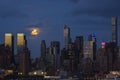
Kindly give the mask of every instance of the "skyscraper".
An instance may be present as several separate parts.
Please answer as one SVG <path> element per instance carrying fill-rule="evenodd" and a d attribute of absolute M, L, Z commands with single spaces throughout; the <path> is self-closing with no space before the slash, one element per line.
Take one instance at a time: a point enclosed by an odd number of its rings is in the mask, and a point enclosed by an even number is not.
<path fill-rule="evenodd" d="M 97 47 L 96 40 L 96 34 L 94 33 L 90 34 L 88 37 L 88 41 L 92 41 L 93 43 L 93 60 L 96 60 L 96 51 Z"/>
<path fill-rule="evenodd" d="M 13 35 L 10 33 L 5 33 L 5 47 L 8 46 L 11 48 L 13 48 L 14 45 L 12 44 L 14 43 L 13 40 Z"/>
<path fill-rule="evenodd" d="M 86 41 L 88 42 L 84 42 L 83 50 L 84 58 L 91 58 L 89 59 L 93 60 L 93 41 Z"/>
<path fill-rule="evenodd" d="M 77 52 L 75 53 L 79 53 L 79 57 L 82 57 L 83 53 L 83 45 L 84 41 L 83 40 L 83 36 L 77 36 L 75 40 L 75 48 Z"/>
<path fill-rule="evenodd" d="M 52 41 L 51 44 L 51 46 L 53 50 L 53 54 L 60 54 L 60 45 L 59 41 Z"/>
<path fill-rule="evenodd" d="M 117 41 L 118 43 L 117 38 L 118 40 L 117 35 L 118 35 L 117 32 L 117 17 L 112 17 L 112 42 L 114 42 L 117 47 Z"/>
<path fill-rule="evenodd" d="M 27 44 L 27 43 L 26 39 L 25 34 L 21 33 L 18 33 L 17 36 L 17 48 L 18 54 L 23 52 L 23 51 L 25 48 Z"/>
<path fill-rule="evenodd" d="M 19 63 L 18 70 L 20 74 L 24 75 L 28 75 L 28 72 L 30 72 L 30 66 L 31 68 L 30 63 L 30 50 L 27 49 L 29 48 L 25 48 L 22 54 L 21 52 L 19 55 Z"/>
<path fill-rule="evenodd" d="M 64 37 L 65 41 L 64 39 L 64 45 L 67 50 L 69 44 L 71 43 L 70 33 L 70 29 L 69 26 L 68 28 L 66 24 L 64 27 Z"/>
<path fill-rule="evenodd" d="M 41 43 L 41 56 L 39 62 L 40 60 L 39 64 L 39 68 L 44 71 L 45 71 L 46 66 L 44 65 L 47 64 L 47 60 L 46 59 L 47 57 L 45 56 L 49 56 L 45 53 L 47 53 L 46 49 L 47 51 L 46 46 L 45 40 L 42 40 Z"/>
<path fill-rule="evenodd" d="M 14 42 L 13 35 L 10 33 L 5 33 L 5 40 L 4 44 L 6 48 L 9 48 L 10 53 L 9 51 L 10 55 L 9 53 L 11 59 L 11 63 L 14 63 Z"/>
<path fill-rule="evenodd" d="M 45 40 L 42 40 L 41 43 L 41 58 L 45 58 L 46 54 L 46 45 Z"/>
<path fill-rule="evenodd" d="M 52 53 L 54 56 L 54 68 L 55 70 L 59 68 L 60 64 L 60 45 L 59 41 L 52 41 L 51 43 Z"/>
<path fill-rule="evenodd" d="M 18 33 L 17 36 L 17 46 L 18 60 L 18 66 L 19 64 L 18 69 L 19 73 L 24 75 L 28 74 L 28 73 L 30 69 L 30 52 L 28 48 L 27 47 L 27 41 L 24 33 Z"/>
<path fill-rule="evenodd" d="M 75 67 L 78 72 L 79 67 L 78 63 L 79 65 L 81 60 L 82 60 L 83 56 L 83 45 L 84 41 L 83 40 L 83 36 L 77 36 L 75 40 Z"/>
<path fill-rule="evenodd" d="M 90 34 L 88 37 L 88 41 L 86 42 L 84 42 L 84 57 L 88 57 L 92 59 L 90 60 L 96 60 L 96 36 L 93 32 L 93 34 Z"/>

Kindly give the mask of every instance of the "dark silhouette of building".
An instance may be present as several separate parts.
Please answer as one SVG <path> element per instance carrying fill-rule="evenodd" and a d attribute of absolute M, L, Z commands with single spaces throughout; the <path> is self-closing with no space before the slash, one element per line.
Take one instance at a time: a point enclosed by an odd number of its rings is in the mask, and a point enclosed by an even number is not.
<path fill-rule="evenodd" d="M 115 64 L 116 66 L 116 70 L 120 71 L 120 63 L 119 65 L 120 61 L 120 45 L 118 48 L 117 59 Z"/>
<path fill-rule="evenodd" d="M 112 43 L 113 41 L 116 45 L 117 47 L 118 40 L 117 35 L 118 37 L 117 30 L 117 17 L 112 17 Z"/>
<path fill-rule="evenodd" d="M 116 70 L 115 67 L 115 63 L 118 55 L 117 54 L 117 48 L 115 43 L 113 42 L 110 42 L 106 43 L 106 50 L 108 63 L 108 70 L 111 71 Z"/>
<path fill-rule="evenodd" d="M 97 58 L 97 64 L 99 65 L 98 68 L 99 66 L 98 70 L 99 68 L 98 72 L 99 71 L 107 72 L 117 70 L 116 68 L 117 56 L 117 48 L 114 42 L 102 42 L 102 48 L 100 48 L 97 52 L 97 56 L 96 60 Z"/>
<path fill-rule="evenodd" d="M 107 65 L 108 61 L 107 56 L 108 58 L 105 47 L 103 47 L 97 50 L 97 53 L 96 58 L 97 56 L 96 61 L 96 65 L 94 69 L 95 69 L 95 71 L 99 72 L 103 71 L 101 72 L 108 72 L 108 63 Z M 102 44 L 102 46 L 103 46 L 103 45 Z M 104 46 L 105 46 L 105 45 L 104 44 Z"/>
<path fill-rule="evenodd" d="M 75 67 L 77 72 L 79 68 L 78 66 L 80 63 L 83 57 L 83 45 L 84 41 L 83 40 L 83 36 L 77 36 L 75 40 Z"/>
<path fill-rule="evenodd" d="M 47 48 L 46 50 L 46 45 L 45 40 L 42 40 L 41 43 L 41 56 L 39 62 L 39 64 L 40 68 L 38 68 L 44 71 L 45 71 L 46 67 L 45 63 L 46 64 L 47 64 L 46 60 L 47 62 L 46 57 L 47 55 L 46 54 Z"/>
<path fill-rule="evenodd" d="M 0 47 L 0 67 L 1 69 L 5 69 L 5 70 L 9 69 L 9 68 L 11 64 L 11 52 L 9 47 L 5 47 L 4 44 L 1 44 Z"/>
<path fill-rule="evenodd" d="M 46 53 L 46 45 L 45 40 L 42 40 L 41 43 L 41 58 L 45 59 Z"/>
<path fill-rule="evenodd" d="M 43 65 L 45 65 L 47 73 L 50 75 L 54 75 L 56 70 L 57 71 L 60 68 L 60 42 L 59 41 L 51 41 L 50 46 L 47 48 L 47 50 L 46 50 L 46 58 L 45 58 L 45 64 L 43 64 Z M 41 65 L 42 65 L 42 64 Z"/>
<path fill-rule="evenodd" d="M 77 63 L 76 65 L 77 61 L 77 58 L 75 56 L 75 45 L 76 44 L 73 43 L 69 44 L 68 52 L 69 64 L 69 69 L 68 67 L 69 71 L 69 75 L 73 75 L 76 71 L 77 67 Z"/>
<path fill-rule="evenodd" d="M 52 41 L 51 43 L 52 53 L 54 56 L 54 66 L 55 70 L 59 69 L 60 63 L 60 42 L 58 41 Z"/>
<path fill-rule="evenodd" d="M 28 75 L 28 72 L 32 71 L 29 69 L 31 69 L 30 62 L 30 50 L 29 52 L 28 48 L 25 48 L 23 52 L 24 53 L 19 54 L 19 61 L 20 59 L 19 64 L 19 73 L 23 75 Z"/>
<path fill-rule="evenodd" d="M 46 66 L 45 64 L 46 68 L 46 72 L 49 74 L 47 75 L 53 75 L 54 73 L 54 69 L 55 71 L 54 66 L 54 58 L 53 51 L 51 46 L 50 45 L 47 49 L 46 54 Z"/>

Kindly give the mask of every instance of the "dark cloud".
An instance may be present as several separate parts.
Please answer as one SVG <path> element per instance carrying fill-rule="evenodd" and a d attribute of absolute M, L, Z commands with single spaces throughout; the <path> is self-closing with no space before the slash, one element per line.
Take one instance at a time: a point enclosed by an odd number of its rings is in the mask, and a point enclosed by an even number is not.
<path fill-rule="evenodd" d="M 107 0 L 104 1 L 104 0 L 99 1 L 101 0 L 97 1 L 93 1 L 95 2 L 91 1 L 92 2 L 89 1 L 87 2 L 87 0 L 86 1 L 87 6 L 86 4 L 85 6 L 85 4 L 81 6 L 81 4 L 76 8 L 72 11 L 72 15 L 74 16 L 85 15 L 89 15 L 102 16 L 106 17 L 111 16 L 120 16 L 120 6 L 119 3 L 120 5 L 120 0 L 113 1 L 111 0 L 107 1 Z M 89 2 L 89 5 L 88 3 Z"/>
<path fill-rule="evenodd" d="M 17 11 L 8 11 L 0 13 L 0 18 L 4 19 L 11 18 L 24 18 L 28 17 L 28 15 Z"/>
<path fill-rule="evenodd" d="M 2 3 L 0 3 L 0 18 L 4 19 L 9 18 L 23 18 L 28 17 L 28 15 L 22 12 L 18 7 L 18 6 L 11 3 L 8 4 L 4 3 L 6 5 L 2 5 Z"/>
<path fill-rule="evenodd" d="M 79 3 L 80 0 L 69 0 L 74 3 Z"/>

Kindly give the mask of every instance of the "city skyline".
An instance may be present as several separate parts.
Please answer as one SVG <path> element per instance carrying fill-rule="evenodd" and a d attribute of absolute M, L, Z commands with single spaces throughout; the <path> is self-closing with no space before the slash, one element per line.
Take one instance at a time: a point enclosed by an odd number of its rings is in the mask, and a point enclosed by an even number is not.
<path fill-rule="evenodd" d="M 4 41 L 4 33 L 13 33 L 15 40 L 16 38 L 16 34 L 20 32 L 21 33 L 25 33 L 28 41 L 28 46 L 31 51 L 31 56 L 34 57 L 38 56 L 40 53 L 39 48 L 40 50 L 40 44 L 42 40 L 46 40 L 47 46 L 51 44 L 49 43 L 54 40 L 56 41 L 60 41 L 62 48 L 64 45 L 64 40 L 63 31 L 65 23 L 71 30 L 71 35 L 72 41 L 74 41 L 76 36 L 83 36 L 84 38 L 85 41 L 87 37 L 87 36 L 92 33 L 96 33 L 97 40 L 97 44 L 100 45 L 100 42 L 105 41 L 112 41 L 112 27 L 111 18 L 112 16 L 116 16 L 118 19 L 118 31 L 119 33 L 120 29 L 119 27 L 120 25 L 120 13 L 119 8 L 120 10 L 120 4 L 119 6 L 120 1 L 118 0 L 117 0 L 113 2 L 113 0 L 106 1 L 102 0 L 95 1 L 83 0 L 64 0 L 56 1 L 54 0 L 50 1 L 46 0 L 48 1 L 40 0 L 42 1 L 36 0 L 37 1 L 32 0 L 28 1 L 21 0 L 21 1 L 14 0 L 12 1 L 6 0 L 4 1 L 0 1 L 0 7 L 1 11 L 0 16 L 0 27 L 1 25 L 0 34 L 0 43 L 1 45 Z M 37 36 L 32 36 L 30 33 L 29 28 L 35 27 L 34 26 L 40 29 L 41 30 L 39 35 Z M 118 43 L 120 44 L 119 37 L 120 39 L 120 34 L 118 33 Z M 95 5 L 98 4 L 99 2 L 99 5 Z"/>

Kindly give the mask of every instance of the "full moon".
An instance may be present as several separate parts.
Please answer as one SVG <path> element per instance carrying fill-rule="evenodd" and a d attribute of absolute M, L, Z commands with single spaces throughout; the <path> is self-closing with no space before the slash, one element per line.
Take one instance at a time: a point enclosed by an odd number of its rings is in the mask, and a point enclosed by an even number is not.
<path fill-rule="evenodd" d="M 35 36 L 39 34 L 40 30 L 36 28 L 33 28 L 31 31 L 31 35 Z"/>

